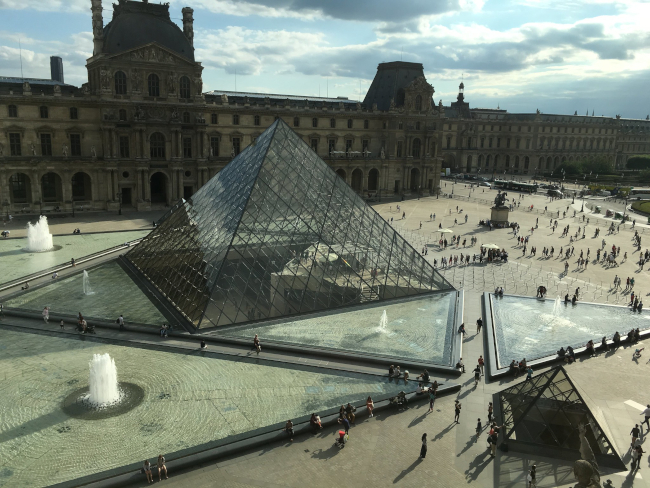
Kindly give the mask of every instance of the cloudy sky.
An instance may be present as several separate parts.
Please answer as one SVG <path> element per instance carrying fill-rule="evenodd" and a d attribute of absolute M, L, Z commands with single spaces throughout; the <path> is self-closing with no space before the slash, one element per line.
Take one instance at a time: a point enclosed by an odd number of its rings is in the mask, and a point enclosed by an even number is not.
<path fill-rule="evenodd" d="M 455 99 L 459 82 L 464 77 L 466 98 L 472 107 L 504 108 L 512 112 L 577 113 L 642 118 L 650 112 L 650 31 L 646 28 L 650 13 L 650 0 L 221 0 L 171 0 L 172 19 L 181 25 L 181 7 L 194 7 L 196 57 L 205 65 L 204 80 L 206 89 L 242 90 L 284 94 L 344 96 L 363 99 L 379 62 L 401 60 L 423 63 L 427 78 L 436 90 L 433 98 L 447 104 Z M 85 60 L 92 52 L 90 0 L 0 0 L 0 76 L 20 76 L 19 39 L 22 45 L 23 68 L 25 77 L 49 77 L 49 55 L 63 55 L 67 82 L 79 85 L 86 80 Z M 112 2 L 104 0 L 104 23 L 110 21 Z"/>

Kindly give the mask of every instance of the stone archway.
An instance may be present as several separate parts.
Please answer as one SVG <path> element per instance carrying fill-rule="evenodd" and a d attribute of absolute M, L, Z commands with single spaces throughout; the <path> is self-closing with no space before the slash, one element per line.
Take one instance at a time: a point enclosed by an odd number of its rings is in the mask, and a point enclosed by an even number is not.
<path fill-rule="evenodd" d="M 352 173 L 352 179 L 351 184 L 352 188 L 355 192 L 360 193 L 363 191 L 363 171 L 357 167 Z"/>
<path fill-rule="evenodd" d="M 410 190 L 413 191 L 418 191 L 420 186 L 420 170 L 417 168 L 412 168 L 410 172 Z"/>
<path fill-rule="evenodd" d="M 372 168 L 369 172 L 368 177 L 368 191 L 372 191 L 374 192 L 379 190 L 379 172 L 376 168 Z"/>
<path fill-rule="evenodd" d="M 167 182 L 168 178 L 163 172 L 157 172 L 151 175 L 150 182 L 150 187 L 151 203 L 167 203 L 168 200 L 167 195 Z"/>
<path fill-rule="evenodd" d="M 72 187 L 72 197 L 73 201 L 92 201 L 92 185 L 90 176 L 84 172 L 79 172 L 74 174 L 71 181 Z"/>
<path fill-rule="evenodd" d="M 24 173 L 15 173 L 9 177 L 10 199 L 10 204 L 26 204 L 32 202 L 31 181 L 28 175 Z"/>
<path fill-rule="evenodd" d="M 346 181 L 346 179 L 347 175 L 345 170 L 340 168 L 336 170 L 336 174 L 344 181 Z"/>

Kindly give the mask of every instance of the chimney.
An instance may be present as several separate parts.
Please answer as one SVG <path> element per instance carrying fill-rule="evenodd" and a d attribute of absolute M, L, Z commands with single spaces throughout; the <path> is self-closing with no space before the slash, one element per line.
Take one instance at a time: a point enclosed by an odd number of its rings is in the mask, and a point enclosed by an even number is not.
<path fill-rule="evenodd" d="M 94 45 L 93 56 L 100 54 L 102 52 L 103 44 L 103 31 L 102 0 L 91 0 L 92 23 L 93 29 L 93 37 Z"/>
<path fill-rule="evenodd" d="M 193 28 L 193 9 L 189 7 L 182 8 L 183 22 L 183 31 L 189 42 L 193 48 L 193 39 L 194 35 Z"/>
<path fill-rule="evenodd" d="M 63 67 L 62 58 L 58 56 L 51 56 L 50 58 L 51 76 L 51 80 L 61 82 L 59 83 L 64 83 L 64 74 Z"/>

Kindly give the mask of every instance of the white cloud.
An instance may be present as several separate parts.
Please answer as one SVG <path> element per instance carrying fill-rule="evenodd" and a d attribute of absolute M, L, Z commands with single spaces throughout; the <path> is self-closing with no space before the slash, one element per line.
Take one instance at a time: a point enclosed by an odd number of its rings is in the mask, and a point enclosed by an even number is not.
<path fill-rule="evenodd" d="M 41 11 L 51 11 L 60 12 L 64 11 L 73 12 L 89 12 L 90 4 L 89 0 L 0 0 L 0 9 L 22 10 L 27 9 L 31 9 Z"/>

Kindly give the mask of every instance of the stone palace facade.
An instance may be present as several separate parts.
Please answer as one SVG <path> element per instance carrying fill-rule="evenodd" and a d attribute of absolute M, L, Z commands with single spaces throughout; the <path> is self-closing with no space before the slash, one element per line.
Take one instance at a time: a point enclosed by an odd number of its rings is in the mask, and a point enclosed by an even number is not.
<path fill-rule="evenodd" d="M 601 155 L 623 167 L 629 156 L 650 152 L 650 121 L 604 117 L 533 114 L 511 114 L 504 110 L 471 109 L 464 99 L 464 87 L 461 83 L 457 100 L 448 106 L 434 102 L 434 87 L 426 81 L 421 63 L 393 62 L 381 64 L 363 102 L 330 98 L 203 90 L 201 63 L 194 58 L 193 9 L 182 8 L 182 29 L 170 19 L 169 5 L 125 0 L 114 3 L 112 20 L 104 26 L 102 0 L 91 0 L 93 35 L 93 56 L 87 60 L 88 82 L 79 87 L 64 84 L 61 58 L 52 58 L 52 80 L 0 77 L 0 205 L 3 213 L 30 213 L 78 210 L 114 210 L 121 205 L 142 210 L 167 206 L 183 197 L 188 198 L 278 118 L 284 119 L 354 190 L 372 199 L 401 194 L 435 194 L 443 167 L 455 172 L 532 174 L 551 171 L 564 161 Z"/>

